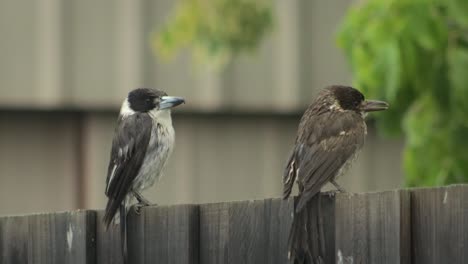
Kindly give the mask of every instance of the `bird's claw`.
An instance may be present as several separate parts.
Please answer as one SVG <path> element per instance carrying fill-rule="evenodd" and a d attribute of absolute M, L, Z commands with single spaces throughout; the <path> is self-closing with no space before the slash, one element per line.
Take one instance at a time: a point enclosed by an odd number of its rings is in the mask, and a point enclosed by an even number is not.
<path fill-rule="evenodd" d="M 137 215 L 140 215 L 141 213 L 141 211 L 143 207 L 152 206 L 157 206 L 157 204 L 142 203 L 138 203 L 134 205 L 134 210 Z"/>
<path fill-rule="evenodd" d="M 141 209 L 146 206 L 147 206 L 147 205 L 140 203 L 139 204 L 135 204 L 134 206 L 134 210 L 137 215 L 140 215 L 141 213 Z"/>
<path fill-rule="evenodd" d="M 340 193 L 346 193 L 346 190 L 339 185 L 335 180 L 331 180 L 330 183 L 332 183 L 335 187 L 337 192 Z"/>
<path fill-rule="evenodd" d="M 330 197 L 334 197 L 335 195 L 341 193 L 345 193 L 341 190 L 332 190 L 325 192 L 322 194 L 328 195 Z"/>
<path fill-rule="evenodd" d="M 148 206 L 152 204 L 143 196 L 138 192 L 137 191 L 133 191 L 134 196 L 137 200 L 139 205 Z"/>
<path fill-rule="evenodd" d="M 341 188 L 334 191 L 337 193 L 344 193 L 348 192 L 344 189 Z"/>

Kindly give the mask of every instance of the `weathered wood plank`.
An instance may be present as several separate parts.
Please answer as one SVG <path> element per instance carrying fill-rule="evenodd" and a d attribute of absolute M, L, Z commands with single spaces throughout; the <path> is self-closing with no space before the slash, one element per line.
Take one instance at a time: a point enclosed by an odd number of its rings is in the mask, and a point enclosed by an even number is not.
<path fill-rule="evenodd" d="M 253 263 L 257 264 L 266 263 L 287 263 L 287 240 L 292 220 L 293 200 L 291 199 L 284 201 L 280 199 L 266 199 L 266 200 L 223 203 L 200 205 L 200 263 L 206 264 L 229 263 Z"/>
<path fill-rule="evenodd" d="M 308 226 L 311 251 L 314 255 L 321 255 L 326 263 L 468 263 L 468 185 L 455 185 L 441 188 L 403 190 L 358 194 L 339 194 L 334 197 L 324 194 L 311 200 L 308 206 Z M 227 203 L 149 207 L 143 209 L 141 215 L 136 215 L 132 209 L 129 214 L 129 263 L 168 263 L 183 264 L 240 263 L 287 263 L 287 243 L 292 220 L 293 200 L 267 199 L 259 201 L 247 201 Z M 119 226 L 113 226 L 106 232 L 102 223 L 102 211 L 75 211 L 25 216 L 0 217 L 0 263 L 122 263 Z M 323 225 L 323 238 L 318 228 Z M 320 205 L 321 219 L 317 214 Z"/>
<path fill-rule="evenodd" d="M 102 220 L 104 215 L 104 210 L 97 211 L 96 226 L 96 264 L 106 263 L 123 264 L 123 258 L 121 252 L 121 246 L 120 227 L 119 225 L 111 224 L 107 230 Z"/>
<path fill-rule="evenodd" d="M 199 264 L 199 252 L 198 248 L 199 234 L 199 211 L 197 205 L 177 205 L 175 206 L 155 206 L 143 208 L 139 216 L 134 211 L 130 209 L 128 221 L 128 247 L 130 263 L 155 263 L 156 260 L 159 263 L 188 264 Z"/>
<path fill-rule="evenodd" d="M 26 216 L 13 216 L 11 217 L 4 217 L 0 218 L 0 263 L 28 263 L 27 259 L 28 255 L 28 234 L 29 230 L 28 219 Z"/>
<path fill-rule="evenodd" d="M 327 264 L 336 264 L 335 253 L 335 195 L 331 195 L 327 193 L 321 195 L 320 205 L 323 213 L 323 220 L 324 236 L 325 240 L 324 243 L 325 247 L 325 251 L 324 262 Z"/>
<path fill-rule="evenodd" d="M 58 213 L 41 214 L 28 216 L 29 235 L 28 244 L 28 263 L 43 264 L 59 264 L 68 263 L 91 264 L 95 263 L 95 252 L 96 246 L 95 229 L 96 212 L 79 210 L 79 211 L 64 212 Z"/>
<path fill-rule="evenodd" d="M 334 193 L 322 193 L 316 196 L 311 199 L 307 206 L 308 215 L 309 245 L 309 249 L 316 262 L 334 264 L 335 262 L 335 204 L 335 197 Z"/>
<path fill-rule="evenodd" d="M 206 264 L 223 263 L 227 263 L 227 245 L 229 238 L 228 234 L 229 232 L 229 222 L 228 218 L 229 210 L 229 203 L 218 203 L 214 204 L 200 205 L 200 263 Z"/>
<path fill-rule="evenodd" d="M 356 194 L 337 194 L 335 204 L 335 231 L 336 263 L 410 263 L 411 259 L 410 252 L 411 241 L 410 232 L 410 195 L 408 190 L 397 190 L 376 193 Z"/>
<path fill-rule="evenodd" d="M 416 189 L 411 190 L 412 224 L 412 235 L 413 263 L 429 264 L 434 263 L 468 263 L 468 185 L 453 185 L 448 187 Z"/>

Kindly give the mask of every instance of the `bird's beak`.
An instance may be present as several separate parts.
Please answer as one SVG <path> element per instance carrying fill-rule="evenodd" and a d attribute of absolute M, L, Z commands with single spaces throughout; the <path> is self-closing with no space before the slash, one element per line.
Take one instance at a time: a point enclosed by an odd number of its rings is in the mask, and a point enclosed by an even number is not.
<path fill-rule="evenodd" d="M 185 103 L 185 101 L 184 99 L 180 97 L 164 96 L 160 98 L 162 99 L 161 100 L 159 104 L 159 108 L 160 110 L 174 107 L 179 105 L 183 103 Z"/>
<path fill-rule="evenodd" d="M 367 112 L 380 111 L 388 109 L 389 105 L 389 104 L 383 101 L 371 100 L 366 100 L 362 103 L 361 107 L 361 111 Z"/>

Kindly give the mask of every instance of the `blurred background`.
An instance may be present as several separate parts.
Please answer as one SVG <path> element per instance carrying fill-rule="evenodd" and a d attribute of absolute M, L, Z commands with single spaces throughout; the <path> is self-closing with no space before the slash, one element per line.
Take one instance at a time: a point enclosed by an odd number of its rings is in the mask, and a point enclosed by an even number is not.
<path fill-rule="evenodd" d="M 463 67 L 468 68 L 468 54 L 465 43 L 467 17 L 449 20 L 451 9 L 441 1 L 358 1 L 206 0 L 100 0 L 50 0 L 30 1 L 0 0 L 0 214 L 17 214 L 86 208 L 103 208 L 105 204 L 104 187 L 112 137 L 120 105 L 130 89 L 141 87 L 152 87 L 164 90 L 170 95 L 185 96 L 187 103 L 173 110 L 173 121 L 176 132 L 176 146 L 163 179 L 144 194 L 157 204 L 202 203 L 280 197 L 282 192 L 282 172 L 295 139 L 296 130 L 302 113 L 318 90 L 330 84 L 353 84 L 369 98 L 389 100 L 393 111 L 371 115 L 367 143 L 351 170 L 339 180 L 349 192 L 358 192 L 398 188 L 404 186 L 432 185 L 463 181 L 468 160 L 461 144 L 466 144 L 467 121 L 463 112 L 450 112 L 466 108 Z M 462 33 L 455 36 L 447 31 L 453 28 Z M 452 55 L 451 45 L 462 45 Z M 459 75 L 450 73 L 455 67 Z"/>

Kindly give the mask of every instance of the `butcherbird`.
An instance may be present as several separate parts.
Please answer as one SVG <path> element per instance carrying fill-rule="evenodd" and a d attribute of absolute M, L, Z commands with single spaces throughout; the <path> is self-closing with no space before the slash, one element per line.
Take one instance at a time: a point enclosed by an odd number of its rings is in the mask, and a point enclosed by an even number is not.
<path fill-rule="evenodd" d="M 365 117 L 368 112 L 384 110 L 388 108 L 388 104 L 382 101 L 366 100 L 361 92 L 351 87 L 339 85 L 333 85 L 322 90 L 302 116 L 297 133 L 295 145 L 284 172 L 283 177 L 283 199 L 289 198 L 294 182 L 297 182 L 299 192 L 296 200 L 294 216 L 288 242 L 288 255 L 291 263 L 314 263 L 318 261 L 312 255 L 309 249 L 309 237 L 307 225 L 307 210 L 304 210 L 309 201 L 320 192 L 321 188 L 328 182 L 332 183 L 339 191 L 345 191 L 337 184 L 336 180 L 354 159 L 359 149 L 363 146 L 367 131 Z"/>
<path fill-rule="evenodd" d="M 118 212 L 120 216 L 120 221 L 122 245 L 123 262 L 127 264 L 127 238 L 126 223 L 127 209 L 130 205 L 131 198 L 135 197 L 138 201 L 138 208 L 151 204 L 140 194 L 144 190 L 152 186 L 160 177 L 173 148 L 175 138 L 170 109 L 184 102 L 183 98 L 167 96 L 165 92 L 159 90 L 146 88 L 141 88 L 130 91 L 121 107 L 114 135 L 108 168 L 105 193 L 108 198 L 103 220 L 107 229 Z"/>

